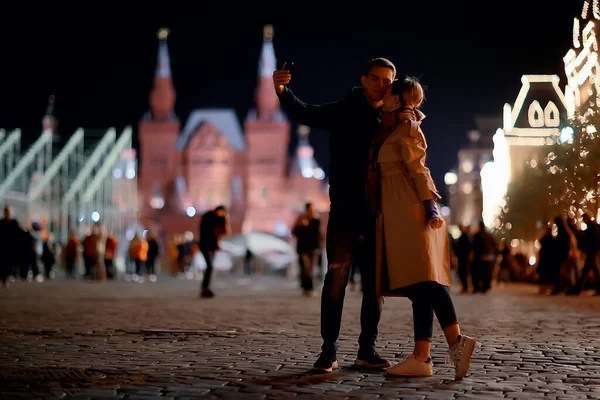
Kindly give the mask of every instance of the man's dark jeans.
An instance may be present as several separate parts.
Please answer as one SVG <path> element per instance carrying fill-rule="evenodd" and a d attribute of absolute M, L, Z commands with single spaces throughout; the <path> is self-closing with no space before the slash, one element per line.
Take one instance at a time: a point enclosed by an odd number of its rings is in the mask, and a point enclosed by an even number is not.
<path fill-rule="evenodd" d="M 202 290 L 209 289 L 210 287 L 211 280 L 213 269 L 213 262 L 215 254 L 215 250 L 202 250 L 202 253 L 205 259 L 206 264 L 206 268 L 203 279 L 201 287 Z"/>
<path fill-rule="evenodd" d="M 343 305 L 352 263 L 357 262 L 360 267 L 363 290 L 361 313 L 361 333 L 359 339 L 359 354 L 369 355 L 374 352 L 378 333 L 378 327 L 383 303 L 381 297 L 376 297 L 375 266 L 374 220 L 365 221 L 365 215 L 363 209 L 359 207 L 353 207 L 333 203 L 330 210 L 327 231 L 327 250 L 328 268 L 325 277 L 321 301 L 321 333 L 323 340 L 322 351 L 329 354 L 336 353 L 341 324 Z"/>

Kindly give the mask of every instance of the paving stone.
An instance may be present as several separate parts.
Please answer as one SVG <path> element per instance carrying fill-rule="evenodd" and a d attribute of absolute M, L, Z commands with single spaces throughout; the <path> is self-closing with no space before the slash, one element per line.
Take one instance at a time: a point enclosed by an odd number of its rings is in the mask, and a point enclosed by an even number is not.
<path fill-rule="evenodd" d="M 161 277 L 156 285 L 136 284 L 117 281 L 99 285 L 77 282 L 52 281 L 39 285 L 17 283 L 7 290 L 0 290 L 3 312 L 0 316 L 0 398 L 70 398 L 119 399 L 165 398 L 252 399 L 305 398 L 322 399 L 474 399 L 503 398 L 521 400 L 526 398 L 562 399 L 583 398 L 600 399 L 600 324 L 596 323 L 600 313 L 600 302 L 597 297 L 537 296 L 535 286 L 513 285 L 494 289 L 484 296 L 454 295 L 462 332 L 476 338 L 480 344 L 473 356 L 470 374 L 460 382 L 453 381 L 453 367 L 447 364 L 447 347 L 441 330 L 435 328 L 432 346 L 434 376 L 430 378 L 390 378 L 380 372 L 358 371 L 351 368 L 357 353 L 361 295 L 355 292 L 347 292 L 339 344 L 338 357 L 342 368 L 331 374 L 318 375 L 309 372 L 320 351 L 320 300 L 303 298 L 295 282 L 273 277 L 253 278 L 244 286 L 226 277 L 215 278 L 215 299 L 197 299 L 198 282 Z M 406 299 L 386 298 L 380 328 L 379 353 L 396 363 L 412 351 L 412 308 Z M 48 368 L 92 372 L 77 374 L 66 380 L 44 375 Z"/>

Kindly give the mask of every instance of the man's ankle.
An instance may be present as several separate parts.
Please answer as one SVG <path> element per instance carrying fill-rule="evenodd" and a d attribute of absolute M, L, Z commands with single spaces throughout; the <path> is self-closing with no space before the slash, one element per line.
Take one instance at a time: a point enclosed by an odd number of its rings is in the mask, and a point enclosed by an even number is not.
<path fill-rule="evenodd" d="M 418 361 L 420 362 L 424 362 L 424 363 L 429 361 L 430 359 L 430 355 L 421 354 L 417 354 L 413 353 L 414 358 Z"/>

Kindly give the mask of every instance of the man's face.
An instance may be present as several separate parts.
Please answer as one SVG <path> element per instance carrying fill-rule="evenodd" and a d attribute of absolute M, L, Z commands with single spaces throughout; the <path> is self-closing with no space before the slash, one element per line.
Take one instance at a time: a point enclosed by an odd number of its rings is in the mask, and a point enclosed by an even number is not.
<path fill-rule="evenodd" d="M 377 102 L 382 101 L 387 89 L 391 84 L 394 78 L 393 70 L 387 67 L 373 66 L 367 76 L 362 75 L 361 82 L 365 90 L 365 94 L 370 101 Z"/>

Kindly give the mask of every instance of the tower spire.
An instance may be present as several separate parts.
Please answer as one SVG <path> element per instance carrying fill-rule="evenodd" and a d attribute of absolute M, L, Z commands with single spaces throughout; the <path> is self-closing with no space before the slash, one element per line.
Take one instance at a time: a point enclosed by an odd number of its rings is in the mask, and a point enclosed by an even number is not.
<path fill-rule="evenodd" d="M 53 95 L 49 96 L 48 104 L 45 116 L 53 116 L 53 112 L 54 106 L 55 97 L 56 96 Z"/>
<path fill-rule="evenodd" d="M 273 43 L 274 30 L 272 25 L 265 25 L 263 29 L 263 45 L 261 50 L 260 61 L 259 63 L 260 67 L 259 75 L 262 77 L 266 77 L 271 78 L 273 73 L 276 68 L 276 60 Z"/>
<path fill-rule="evenodd" d="M 56 128 L 57 122 L 55 117 L 53 113 L 54 109 L 55 95 L 49 96 L 46 112 L 42 120 L 42 126 L 44 131 L 49 129 L 54 133 L 56 133 Z"/>
<path fill-rule="evenodd" d="M 262 120 L 271 120 L 279 110 L 279 100 L 273 88 L 272 79 L 272 75 L 276 68 L 276 58 L 273 44 L 274 30 L 273 25 L 265 25 L 263 29 L 263 42 L 259 62 L 259 80 L 257 89 L 255 93 L 255 99 L 257 106 L 258 114 L 258 118 Z"/>
<path fill-rule="evenodd" d="M 321 181 L 324 177 L 324 173 L 314 158 L 314 148 L 310 145 L 308 137 L 310 132 L 310 127 L 303 125 L 299 125 L 297 130 L 298 136 L 298 142 L 296 150 L 296 165 L 294 170 L 299 171 L 302 177 L 307 178 L 315 178 Z"/>
<path fill-rule="evenodd" d="M 151 95 L 150 102 L 154 120 L 166 120 L 172 118 L 174 114 L 174 109 L 176 94 L 173 85 L 167 41 L 170 32 L 168 28 L 160 28 L 157 33 L 158 42 L 159 40 L 157 63 L 154 81 L 154 86 Z"/>
<path fill-rule="evenodd" d="M 167 28 L 162 28 L 158 30 L 157 35 L 159 42 L 158 61 L 157 59 L 156 77 L 169 78 L 171 77 L 170 60 L 168 49 L 167 40 L 170 30 Z"/>

